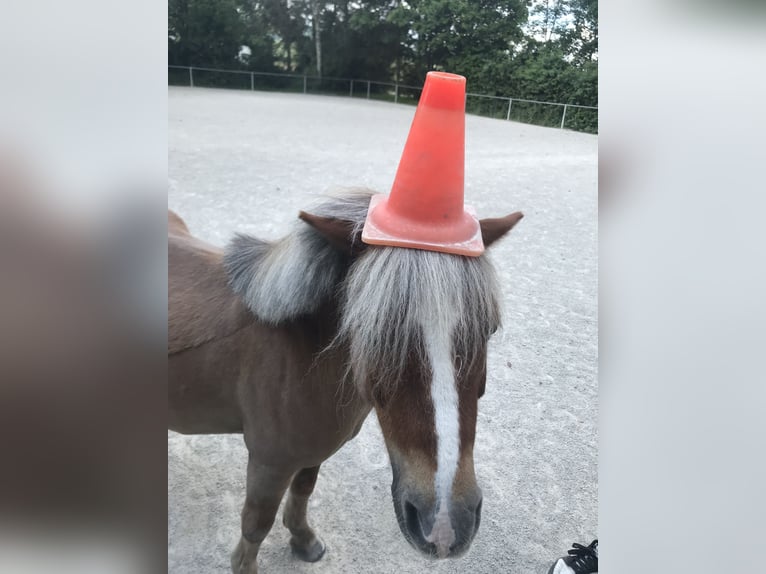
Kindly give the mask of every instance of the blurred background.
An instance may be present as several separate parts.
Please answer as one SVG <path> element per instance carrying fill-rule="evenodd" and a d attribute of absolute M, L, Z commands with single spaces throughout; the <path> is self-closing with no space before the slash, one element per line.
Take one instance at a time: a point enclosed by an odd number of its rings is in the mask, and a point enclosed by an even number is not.
<path fill-rule="evenodd" d="M 56 572 L 67 574 L 161 572 L 165 567 L 166 480 L 165 416 L 166 282 L 165 218 L 167 165 L 166 112 L 166 8 L 141 0 L 128 5 L 113 1 L 76 0 L 65 4 L 46 0 L 33 3 L 11 0 L 0 4 L 0 344 L 0 570 L 1 574 Z"/>

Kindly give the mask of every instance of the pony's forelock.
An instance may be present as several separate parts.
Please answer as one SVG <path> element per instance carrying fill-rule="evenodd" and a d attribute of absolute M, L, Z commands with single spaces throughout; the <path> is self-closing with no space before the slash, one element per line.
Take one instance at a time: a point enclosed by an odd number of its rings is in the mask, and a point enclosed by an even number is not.
<path fill-rule="evenodd" d="M 368 250 L 354 262 L 343 284 L 340 329 L 337 337 L 348 344 L 350 355 L 350 369 L 356 383 L 361 387 L 371 386 L 390 394 L 404 377 L 409 361 L 416 360 L 421 364 L 429 365 L 428 351 L 424 339 L 424 330 L 437 330 L 448 333 L 452 338 L 452 352 L 456 356 L 459 370 L 469 367 L 482 356 L 489 336 L 499 326 L 500 316 L 494 270 L 486 257 L 474 258 L 436 252 L 392 247 L 379 247 Z"/>

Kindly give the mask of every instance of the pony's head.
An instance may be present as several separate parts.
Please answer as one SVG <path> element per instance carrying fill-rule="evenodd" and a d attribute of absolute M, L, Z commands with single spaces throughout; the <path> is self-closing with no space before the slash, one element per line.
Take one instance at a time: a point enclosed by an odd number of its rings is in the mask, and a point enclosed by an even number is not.
<path fill-rule="evenodd" d="M 408 542 L 424 553 L 441 558 L 459 556 L 468 549 L 480 524 L 482 494 L 474 474 L 473 451 L 479 398 L 485 393 L 487 342 L 500 323 L 497 287 L 493 268 L 485 256 L 469 257 L 407 248 L 368 246 L 359 241 L 370 194 L 361 194 L 344 199 L 345 210 L 335 205 L 335 212 L 301 213 L 301 218 L 351 261 L 340 287 L 340 328 L 336 342 L 349 346 L 349 373 L 361 394 L 374 405 L 385 439 L 393 472 L 392 496 L 399 525 Z M 519 212 L 504 218 L 481 220 L 482 237 L 487 247 L 507 233 L 523 216 Z"/>

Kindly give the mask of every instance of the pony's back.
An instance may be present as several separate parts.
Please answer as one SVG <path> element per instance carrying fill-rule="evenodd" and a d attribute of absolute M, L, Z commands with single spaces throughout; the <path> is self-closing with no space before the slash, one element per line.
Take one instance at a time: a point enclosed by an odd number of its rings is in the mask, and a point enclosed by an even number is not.
<path fill-rule="evenodd" d="M 192 236 L 183 220 L 176 214 L 169 210 L 168 222 L 168 355 L 173 354 L 228 335 L 255 319 L 239 297 L 231 290 L 222 264 L 223 252 L 218 248 Z"/>

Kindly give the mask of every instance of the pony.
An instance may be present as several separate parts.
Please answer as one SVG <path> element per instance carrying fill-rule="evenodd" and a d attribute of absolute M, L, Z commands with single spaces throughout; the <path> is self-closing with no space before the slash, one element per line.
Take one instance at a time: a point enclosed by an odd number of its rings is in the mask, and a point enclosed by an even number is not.
<path fill-rule="evenodd" d="M 290 545 L 296 558 L 310 562 L 321 559 L 327 547 L 307 522 L 307 507 L 321 464 L 358 433 L 368 414 L 375 409 L 385 441 L 393 474 L 391 490 L 396 520 L 406 540 L 419 551 L 434 558 L 459 557 L 468 550 L 481 522 L 482 493 L 475 478 L 473 455 L 478 403 L 485 390 L 487 343 L 501 322 L 494 268 L 485 256 L 471 257 L 407 248 L 365 245 L 360 237 L 373 191 L 355 190 L 328 198 L 309 212 L 301 211 L 295 228 L 281 240 L 270 242 L 239 234 L 222 250 L 193 237 L 179 215 L 169 211 L 168 428 L 183 434 L 242 433 L 248 450 L 246 495 L 241 517 L 241 537 L 230 559 L 234 574 L 256 574 L 258 549 L 272 526 L 282 498 L 288 492 L 282 522 L 291 532 Z M 487 248 L 511 230 L 523 216 L 519 211 L 505 217 L 480 221 L 483 242 Z"/>

